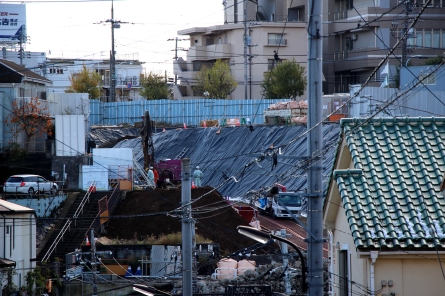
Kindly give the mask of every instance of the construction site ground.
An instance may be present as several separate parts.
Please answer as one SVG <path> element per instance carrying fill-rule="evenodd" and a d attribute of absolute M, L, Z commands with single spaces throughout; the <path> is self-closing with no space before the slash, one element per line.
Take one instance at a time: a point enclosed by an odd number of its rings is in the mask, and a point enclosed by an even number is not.
<path fill-rule="evenodd" d="M 117 240 L 144 240 L 144 238 L 152 236 L 156 237 L 181 232 L 181 189 L 162 189 L 158 188 L 144 191 L 138 191 L 128 192 L 125 199 L 117 206 L 106 228 L 106 238 Z M 196 233 L 214 243 L 219 243 L 222 253 L 230 253 L 254 244 L 255 242 L 237 233 L 237 225 L 248 225 L 247 221 L 241 216 L 236 211 L 213 187 L 208 186 L 191 190 L 193 217 L 196 222 L 195 227 Z"/>

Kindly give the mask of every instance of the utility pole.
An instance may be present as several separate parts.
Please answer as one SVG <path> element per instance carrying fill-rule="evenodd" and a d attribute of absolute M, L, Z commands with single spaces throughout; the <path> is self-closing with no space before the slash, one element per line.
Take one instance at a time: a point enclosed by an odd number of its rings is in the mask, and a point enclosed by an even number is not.
<path fill-rule="evenodd" d="M 97 296 L 97 274 L 96 276 L 97 267 L 96 262 L 97 264 L 96 255 L 96 250 L 94 234 L 94 230 L 92 228 L 91 233 L 91 261 L 93 277 L 93 286 L 92 284 L 93 291 L 92 295 L 95 296 Z"/>
<path fill-rule="evenodd" d="M 323 147 L 322 138 L 322 34 L 322 1 L 316 0 L 308 0 L 309 21 L 307 30 L 308 34 L 308 79 L 307 83 L 308 95 L 308 116 L 307 127 L 309 132 L 307 142 L 307 157 L 312 160 L 308 172 L 307 192 L 308 208 L 307 222 L 309 231 L 307 236 L 308 246 L 308 270 L 309 296 L 323 296 L 323 234 L 322 213 L 323 201 L 322 166 L 321 151 Z"/>
<path fill-rule="evenodd" d="M 244 99 L 247 99 L 248 95 L 247 94 L 247 87 L 248 89 L 247 80 L 247 54 L 248 40 L 247 29 L 248 31 L 247 24 L 247 4 L 248 0 L 244 1 L 244 11 L 243 15 L 244 21 L 244 46 Z"/>
<path fill-rule="evenodd" d="M 291 287 L 290 283 L 288 267 L 288 263 L 289 261 L 287 257 L 288 251 L 288 246 L 286 242 L 280 242 L 281 244 L 281 252 L 284 256 L 283 257 L 283 264 L 285 271 L 284 270 L 285 276 L 284 274 L 285 291 L 286 295 L 290 295 L 291 293 Z M 286 239 L 287 235 L 285 229 L 281 229 L 277 234 L 279 236 L 285 239 Z M 306 271 L 301 271 L 304 272 Z"/>
<path fill-rule="evenodd" d="M 410 15 L 413 11 L 413 5 L 412 0 L 407 0 L 404 2 L 405 6 L 405 10 L 404 27 L 402 32 L 402 36 L 405 34 L 410 26 L 414 19 L 413 17 L 410 17 Z M 412 52 L 412 48 L 408 48 L 408 40 L 409 38 L 413 38 L 413 34 L 409 32 L 405 35 L 405 37 L 402 41 L 402 52 L 401 67 L 405 67 L 406 65 L 407 59 L 407 55 Z"/>
<path fill-rule="evenodd" d="M 95 24 L 110 23 L 111 25 L 111 36 L 112 46 L 110 53 L 110 101 L 115 103 L 116 99 L 116 83 L 115 54 L 114 29 L 119 29 L 121 24 L 125 24 L 129 23 L 127 22 L 118 21 L 114 20 L 114 4 L 113 6 L 114 1 L 112 0 L 111 13 L 111 19 L 107 19 L 106 21 L 97 23 Z"/>
<path fill-rule="evenodd" d="M 191 210 L 191 181 L 190 158 L 183 158 L 181 161 L 182 168 L 181 183 L 181 197 L 183 214 L 182 215 L 182 274 L 183 288 L 182 295 L 193 296 L 193 287 L 192 283 L 193 279 L 192 272 L 192 230 L 194 227 Z"/>
<path fill-rule="evenodd" d="M 167 41 L 175 41 L 175 47 L 174 52 L 175 50 L 175 55 L 174 60 L 178 61 L 178 56 L 177 54 L 178 50 L 186 50 L 183 48 L 178 48 L 178 41 L 182 41 L 189 40 L 191 39 L 178 39 L 178 37 L 173 38 L 175 39 L 171 38 L 167 39 Z M 174 82 L 176 86 L 177 84 L 177 75 L 175 72 L 174 77 L 175 75 L 175 80 Z"/>

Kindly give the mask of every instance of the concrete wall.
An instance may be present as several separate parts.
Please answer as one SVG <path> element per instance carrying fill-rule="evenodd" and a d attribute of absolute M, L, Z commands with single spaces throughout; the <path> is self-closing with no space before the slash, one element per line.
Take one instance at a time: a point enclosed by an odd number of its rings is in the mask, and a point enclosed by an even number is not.
<path fill-rule="evenodd" d="M 53 171 L 59 174 L 59 178 L 56 180 L 59 185 L 60 190 L 64 181 L 64 189 L 76 189 L 81 188 L 81 175 L 82 165 L 91 165 L 91 161 L 90 157 L 86 156 L 64 156 L 60 157 L 56 156 L 53 159 L 52 167 L 52 171 Z M 62 174 L 64 170 L 65 165 L 65 172 L 67 176 L 66 180 L 63 180 Z"/>

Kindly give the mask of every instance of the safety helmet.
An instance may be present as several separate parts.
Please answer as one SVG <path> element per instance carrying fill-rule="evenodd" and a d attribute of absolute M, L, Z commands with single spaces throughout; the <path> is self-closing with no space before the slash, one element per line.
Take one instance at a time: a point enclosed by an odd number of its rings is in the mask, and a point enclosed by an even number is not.
<path fill-rule="evenodd" d="M 196 166 L 196 169 L 199 169 L 199 166 Z"/>

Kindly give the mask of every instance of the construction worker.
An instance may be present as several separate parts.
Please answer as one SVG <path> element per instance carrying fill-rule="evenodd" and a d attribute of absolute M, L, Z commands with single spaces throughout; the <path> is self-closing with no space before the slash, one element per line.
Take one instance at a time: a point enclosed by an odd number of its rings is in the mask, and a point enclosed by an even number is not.
<path fill-rule="evenodd" d="M 199 168 L 199 166 L 196 166 L 196 168 L 193 174 L 194 179 L 195 183 L 196 188 L 197 187 L 201 187 L 201 178 L 203 177 L 203 173 L 202 172 Z"/>
<path fill-rule="evenodd" d="M 153 169 L 154 179 L 154 183 L 156 187 L 160 187 L 156 184 L 158 184 L 159 177 L 159 173 L 158 172 L 154 167 Z"/>
<path fill-rule="evenodd" d="M 147 172 L 147 176 L 149 180 L 150 184 L 148 185 L 153 186 L 155 185 L 154 180 L 154 175 L 153 168 L 154 167 L 150 166 L 148 171 Z"/>

